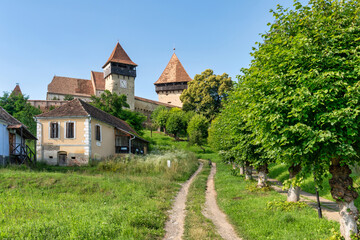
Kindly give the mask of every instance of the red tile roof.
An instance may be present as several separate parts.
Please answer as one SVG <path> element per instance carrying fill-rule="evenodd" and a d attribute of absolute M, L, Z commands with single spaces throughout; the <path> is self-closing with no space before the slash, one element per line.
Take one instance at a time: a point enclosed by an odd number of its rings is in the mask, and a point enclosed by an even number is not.
<path fill-rule="evenodd" d="M 16 95 L 14 96 L 21 95 L 22 95 L 22 92 L 19 86 L 19 84 L 17 84 L 15 88 L 13 90 L 11 94 Z"/>
<path fill-rule="evenodd" d="M 188 82 L 192 80 L 187 73 L 175 53 L 174 53 L 171 58 L 168 64 L 159 78 L 154 84 L 172 83 L 177 82 Z"/>
<path fill-rule="evenodd" d="M 0 119 L 10 125 L 7 126 L 8 129 L 18 129 L 19 131 L 23 130 L 23 136 L 27 139 L 31 139 L 36 140 L 36 137 L 33 135 L 31 133 L 26 126 L 19 121 L 11 115 L 4 109 L 1 106 L 0 109 Z"/>
<path fill-rule="evenodd" d="M 96 91 L 97 90 L 105 90 L 105 84 L 104 73 L 102 72 L 97 72 L 91 71 L 91 78 L 94 82 Z"/>
<path fill-rule="evenodd" d="M 73 78 L 66 77 L 54 76 L 53 80 L 52 81 L 48 86 L 48 92 L 50 93 L 54 93 L 67 95 L 67 94 L 71 95 L 80 96 L 90 96 L 95 94 L 93 89 L 92 82 L 89 80 Z"/>
<path fill-rule="evenodd" d="M 118 42 L 110 56 L 106 63 L 104 64 L 103 69 L 109 62 L 113 62 L 126 64 L 136 66 L 138 65 L 136 64 L 132 61 L 124 50 Z"/>

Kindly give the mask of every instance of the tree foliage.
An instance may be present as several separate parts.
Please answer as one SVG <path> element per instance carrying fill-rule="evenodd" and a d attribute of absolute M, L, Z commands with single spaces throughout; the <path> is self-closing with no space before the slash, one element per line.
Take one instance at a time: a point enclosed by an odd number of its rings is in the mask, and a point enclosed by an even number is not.
<path fill-rule="evenodd" d="M 41 113 L 41 110 L 32 106 L 27 102 L 29 96 L 25 96 L 21 94 L 10 94 L 5 92 L 1 98 L 0 96 L 0 106 L 2 107 L 10 114 L 18 120 L 28 127 L 31 133 L 36 136 L 36 123 L 33 117 Z"/>
<path fill-rule="evenodd" d="M 242 100 L 246 105 L 250 114 L 246 122 L 256 132 L 254 142 L 259 142 L 271 157 L 292 165 L 302 165 L 302 174 L 310 173 L 315 175 L 317 180 L 321 180 L 330 169 L 334 178 L 330 181 L 332 197 L 342 206 L 350 203 L 358 196 L 352 185 L 348 167 L 358 161 L 360 133 L 360 72 L 359 68 L 360 64 L 359 44 L 360 34 L 360 6 L 357 1 L 351 0 L 346 1 L 334 0 L 311 0 L 309 6 L 303 6 L 299 1 L 295 1 L 294 6 L 295 10 L 284 9 L 280 5 L 273 13 L 275 20 L 267 33 L 263 35 L 263 43 L 258 43 L 252 54 L 253 58 L 250 68 L 242 70 L 244 74 L 239 77 L 239 86 L 238 93 L 242 95 Z M 350 212 L 343 213 L 341 217 L 353 215 L 353 223 L 358 211 L 351 208 Z M 350 230 L 341 229 L 342 233 L 349 240 Z M 351 230 L 357 234 L 356 222 Z"/>
<path fill-rule="evenodd" d="M 208 134 L 209 121 L 203 116 L 198 114 L 195 114 L 190 120 L 188 124 L 187 131 L 189 138 L 189 143 L 193 145 L 195 144 L 201 147 L 205 144 Z"/>
<path fill-rule="evenodd" d="M 71 95 L 67 94 L 66 96 L 65 94 L 64 100 L 69 101 L 73 100 L 75 98 Z"/>
<path fill-rule="evenodd" d="M 147 119 L 143 114 L 126 109 L 123 108 L 128 108 L 129 106 L 126 101 L 127 100 L 125 95 L 118 95 L 107 90 L 98 97 L 91 95 L 92 103 L 96 107 L 110 114 L 127 122 L 131 126 L 140 134 L 142 134 L 143 126 L 143 122 Z"/>
<path fill-rule="evenodd" d="M 227 92 L 231 90 L 233 86 L 233 83 L 230 77 L 226 74 L 219 75 L 215 75 L 212 70 L 208 69 L 201 74 L 195 75 L 194 80 L 188 83 L 188 89 L 184 90 L 180 97 L 183 104 L 183 111 L 193 111 L 199 114 L 203 115 L 208 119 L 213 119 L 218 113 L 221 106 L 221 102 L 228 96 Z"/>
<path fill-rule="evenodd" d="M 166 131 L 171 134 L 173 134 L 175 139 L 178 139 L 179 135 L 183 133 L 185 133 L 185 125 L 186 123 L 184 117 L 184 112 L 178 108 L 172 108 L 168 113 L 168 117 L 166 123 Z"/>

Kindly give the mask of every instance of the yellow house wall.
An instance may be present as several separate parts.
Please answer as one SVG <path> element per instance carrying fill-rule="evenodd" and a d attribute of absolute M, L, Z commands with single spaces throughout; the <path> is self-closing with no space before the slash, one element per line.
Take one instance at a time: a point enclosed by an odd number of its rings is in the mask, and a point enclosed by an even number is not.
<path fill-rule="evenodd" d="M 114 127 L 107 124 L 99 121 L 93 118 L 91 120 L 91 153 L 92 159 L 100 160 L 101 159 L 115 154 L 115 136 Z M 96 125 L 100 125 L 101 129 L 101 141 L 96 141 Z"/>
<path fill-rule="evenodd" d="M 65 151 L 67 154 L 67 165 L 83 165 L 88 163 L 89 157 L 89 133 L 88 117 L 82 118 L 68 118 L 38 119 L 37 128 L 37 134 L 38 138 L 37 145 L 37 157 L 39 161 L 43 161 L 49 164 L 55 165 L 58 164 L 58 153 L 61 151 Z M 71 121 L 75 123 L 75 138 L 71 139 L 65 138 L 65 125 L 67 121 Z M 55 139 L 50 138 L 50 122 L 58 122 L 60 126 L 59 131 L 59 138 Z"/>

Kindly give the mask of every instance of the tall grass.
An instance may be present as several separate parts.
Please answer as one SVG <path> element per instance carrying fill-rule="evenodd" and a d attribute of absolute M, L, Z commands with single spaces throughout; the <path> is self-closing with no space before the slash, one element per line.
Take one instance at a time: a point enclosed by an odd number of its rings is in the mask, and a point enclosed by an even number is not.
<path fill-rule="evenodd" d="M 170 180 L 180 181 L 185 180 L 195 171 L 198 165 L 197 159 L 194 153 L 181 150 L 176 150 L 172 151 L 166 151 L 161 154 L 149 154 L 144 156 L 140 156 L 112 157 L 104 160 L 97 165 L 97 169 L 100 171 L 104 171 L 117 173 L 136 174 L 141 174 L 154 175 L 163 174 L 163 178 L 164 177 Z M 170 168 L 168 165 L 168 161 L 170 161 Z"/>
<path fill-rule="evenodd" d="M 145 157 L 137 156 L 130 158 L 111 158 L 91 166 L 77 167 L 63 167 L 38 164 L 33 170 L 23 166 L 9 166 L 5 168 L 0 168 L 0 239 L 161 239 L 164 234 L 164 225 L 173 199 L 180 187 L 179 182 L 187 179 L 195 170 L 198 164 L 194 154 L 184 151 L 177 151 L 173 152 L 165 152 L 161 155 L 151 154 Z M 171 160 L 171 167 L 167 168 L 167 160 Z"/>

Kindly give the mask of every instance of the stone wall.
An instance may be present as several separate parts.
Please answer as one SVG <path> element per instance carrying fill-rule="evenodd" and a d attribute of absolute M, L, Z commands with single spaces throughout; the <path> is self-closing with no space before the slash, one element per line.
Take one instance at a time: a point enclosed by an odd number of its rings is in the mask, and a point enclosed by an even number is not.
<path fill-rule="evenodd" d="M 125 76 L 113 73 L 113 74 L 108 75 L 105 79 L 105 89 L 108 90 L 113 93 L 117 93 L 119 95 L 123 94 L 127 96 L 127 102 L 130 106 L 130 110 L 134 110 L 135 108 L 135 104 L 134 87 L 135 78 L 130 76 Z M 123 83 L 120 82 L 122 81 Z"/>
<path fill-rule="evenodd" d="M 180 100 L 180 95 L 181 95 L 183 90 L 172 90 L 168 91 L 159 91 L 158 94 L 159 102 L 165 103 L 168 104 L 174 105 L 181 108 L 182 107 L 182 103 Z"/>

